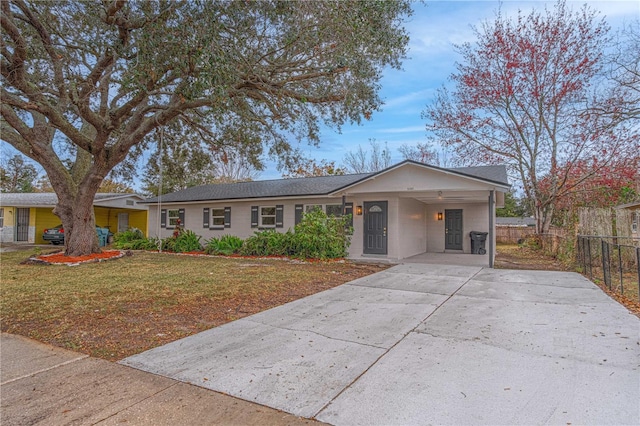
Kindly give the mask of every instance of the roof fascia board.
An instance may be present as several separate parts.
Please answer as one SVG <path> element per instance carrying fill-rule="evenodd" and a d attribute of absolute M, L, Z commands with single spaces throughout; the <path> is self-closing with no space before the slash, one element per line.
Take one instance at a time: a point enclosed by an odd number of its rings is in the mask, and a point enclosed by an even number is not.
<path fill-rule="evenodd" d="M 145 199 L 141 196 L 137 194 L 123 194 L 116 196 L 112 197 L 98 198 L 94 198 L 94 202 L 112 201 L 127 198 L 136 198 L 140 200 L 144 200 Z"/>
<path fill-rule="evenodd" d="M 313 195 L 303 195 L 281 196 L 268 197 L 240 198 L 207 199 L 205 200 L 177 201 L 161 201 L 161 205 L 170 205 L 175 204 L 186 205 L 210 203 L 239 202 L 252 202 L 269 201 L 267 202 L 282 200 L 288 200 L 297 199 L 304 200 L 322 198 L 337 198 L 339 197 L 329 194 L 317 194 Z M 142 202 L 139 204 L 156 205 L 159 203 L 157 202 Z"/>
<path fill-rule="evenodd" d="M 331 195 L 335 195 L 369 180 L 373 180 L 382 175 L 404 166 L 408 164 L 443 173 L 465 178 L 483 183 L 489 183 L 508 191 L 511 187 L 511 185 L 487 179 L 481 178 L 460 172 L 450 170 L 413 161 L 414 160 L 404 160 L 404 161 L 395 165 L 380 171 L 336 190 L 330 193 Z"/>

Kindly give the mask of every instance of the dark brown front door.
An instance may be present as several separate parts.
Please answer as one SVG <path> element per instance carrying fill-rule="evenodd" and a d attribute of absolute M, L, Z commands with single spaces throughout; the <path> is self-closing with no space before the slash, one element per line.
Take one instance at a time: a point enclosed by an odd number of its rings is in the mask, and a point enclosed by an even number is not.
<path fill-rule="evenodd" d="M 463 250 L 463 235 L 462 212 L 461 208 L 454 210 L 445 210 L 445 249 L 456 250 Z"/>
<path fill-rule="evenodd" d="M 380 201 L 378 202 L 364 202 L 364 254 L 387 254 L 387 211 L 388 205 L 387 201 Z"/>

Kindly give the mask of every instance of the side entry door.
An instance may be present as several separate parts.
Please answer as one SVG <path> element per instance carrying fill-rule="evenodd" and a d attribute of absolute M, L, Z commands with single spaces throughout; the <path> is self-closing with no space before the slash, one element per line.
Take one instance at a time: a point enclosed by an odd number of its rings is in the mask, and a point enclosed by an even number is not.
<path fill-rule="evenodd" d="M 454 250 L 463 250 L 463 234 L 462 209 L 457 209 L 453 210 L 445 209 L 445 249 Z"/>

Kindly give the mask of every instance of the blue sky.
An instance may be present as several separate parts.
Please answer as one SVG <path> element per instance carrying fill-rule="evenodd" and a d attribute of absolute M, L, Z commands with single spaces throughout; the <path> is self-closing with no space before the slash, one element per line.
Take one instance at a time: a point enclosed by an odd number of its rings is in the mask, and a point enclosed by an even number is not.
<path fill-rule="evenodd" d="M 472 26 L 478 26 L 484 21 L 493 19 L 500 6 L 504 16 L 517 16 L 519 8 L 525 15 L 533 9 L 553 8 L 555 2 L 537 1 L 478 1 L 429 1 L 423 4 L 414 3 L 414 14 L 406 26 L 410 36 L 408 57 L 404 62 L 402 71 L 388 69 L 382 81 L 381 96 L 385 102 L 381 111 L 373 114 L 372 119 L 359 126 L 345 126 L 340 135 L 331 129 L 325 129 L 322 133 L 322 142 L 318 148 L 303 145 L 299 146 L 307 156 L 319 160 L 325 159 L 341 164 L 347 152 L 357 150 L 359 144 L 366 149 L 370 148 L 369 139 L 375 139 L 380 143 L 388 142 L 393 163 L 401 161 L 402 157 L 397 149 L 404 144 L 413 145 L 426 141 L 427 135 L 425 127 L 426 122 L 421 118 L 421 113 L 432 100 L 437 89 L 448 83 L 448 78 L 455 69 L 455 63 L 459 58 L 452 45 L 475 41 Z M 585 3 L 600 12 L 614 31 L 622 25 L 640 17 L 640 0 L 623 1 L 568 1 L 566 5 L 577 10 Z M 262 172 L 259 179 L 268 179 L 281 177 L 274 165 L 270 163 L 267 170 Z"/>
<path fill-rule="evenodd" d="M 403 64 L 403 71 L 387 69 L 382 80 L 381 96 L 385 103 L 380 112 L 374 113 L 371 119 L 358 126 L 344 126 L 340 134 L 331 129 L 323 129 L 320 146 L 316 148 L 302 143 L 299 147 L 308 158 L 333 161 L 340 166 L 347 152 L 357 150 L 359 145 L 368 150 L 370 139 L 375 139 L 382 144 L 387 141 L 394 163 L 402 160 L 398 148 L 404 144 L 413 145 L 426 141 L 425 121 L 421 117 L 421 113 L 432 100 L 437 89 L 448 82 L 449 75 L 455 71 L 455 62 L 459 59 L 452 45 L 475 41 L 472 26 L 477 26 L 487 20 L 491 20 L 502 3 L 501 9 L 504 16 L 516 16 L 519 9 L 526 14 L 534 8 L 553 7 L 554 2 L 541 1 L 477 0 L 473 1 L 432 1 L 414 4 L 414 14 L 406 25 L 410 37 L 408 57 Z M 567 1 L 568 7 L 579 8 L 585 3 L 599 11 L 614 31 L 624 24 L 640 18 L 640 1 L 636 0 L 618 1 Z M 281 172 L 277 171 L 274 162 L 266 162 L 267 168 L 259 174 L 259 180 L 280 178 Z M 16 152 L 3 141 L 0 145 L 0 154 L 5 160 Z"/>

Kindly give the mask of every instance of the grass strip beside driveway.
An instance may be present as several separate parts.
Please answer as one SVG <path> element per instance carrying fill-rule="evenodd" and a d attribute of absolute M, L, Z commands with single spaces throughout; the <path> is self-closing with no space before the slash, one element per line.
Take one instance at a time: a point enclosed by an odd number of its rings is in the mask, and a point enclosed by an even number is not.
<path fill-rule="evenodd" d="M 7 252 L 1 254 L 0 318 L 2 331 L 21 335 L 104 359 L 114 361 L 236 319 L 259 312 L 382 270 L 387 266 L 346 262 L 301 263 L 283 260 L 184 256 L 145 252 L 107 262 L 83 264 L 71 267 L 58 265 L 20 265 L 29 252 Z"/>

